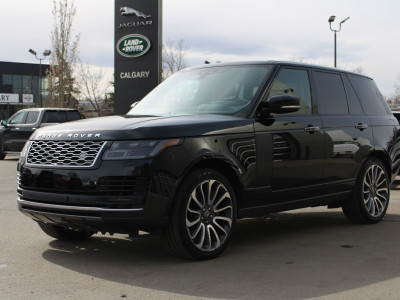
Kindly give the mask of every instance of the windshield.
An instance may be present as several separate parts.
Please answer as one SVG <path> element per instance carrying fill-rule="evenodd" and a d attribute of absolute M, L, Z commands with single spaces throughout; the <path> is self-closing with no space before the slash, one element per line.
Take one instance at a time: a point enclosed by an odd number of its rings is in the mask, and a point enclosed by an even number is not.
<path fill-rule="evenodd" d="M 157 116 L 180 115 L 203 114 L 222 114 L 238 116 L 245 116 L 249 109 L 262 84 L 264 79 L 273 66 L 267 65 L 243 65 L 241 66 L 220 66 L 195 69 L 189 69 L 183 70 L 173 75 L 157 87 L 128 112 L 128 115 L 148 115 Z"/>

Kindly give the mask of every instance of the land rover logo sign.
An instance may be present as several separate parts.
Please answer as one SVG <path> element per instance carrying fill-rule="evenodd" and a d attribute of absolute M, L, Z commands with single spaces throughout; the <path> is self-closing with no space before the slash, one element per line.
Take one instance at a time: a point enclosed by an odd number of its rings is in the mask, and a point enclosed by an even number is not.
<path fill-rule="evenodd" d="M 116 47 L 119 54 L 125 57 L 132 58 L 139 57 L 145 54 L 149 51 L 151 45 L 150 40 L 146 37 L 142 35 L 138 34 L 131 34 L 123 37 L 119 40 Z"/>

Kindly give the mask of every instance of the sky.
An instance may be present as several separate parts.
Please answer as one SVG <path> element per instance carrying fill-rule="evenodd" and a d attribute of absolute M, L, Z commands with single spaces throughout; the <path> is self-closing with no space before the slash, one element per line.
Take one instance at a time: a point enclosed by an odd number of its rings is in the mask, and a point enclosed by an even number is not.
<path fill-rule="evenodd" d="M 337 55 L 338 67 L 349 70 L 362 67 L 364 74 L 373 78 L 384 95 L 390 98 L 394 93 L 396 83 L 400 83 L 400 25 L 398 18 L 400 7 L 400 0 L 301 0 L 163 0 L 163 40 L 183 41 L 185 46 L 187 66 L 202 64 L 206 60 L 212 62 L 221 61 L 226 62 L 256 60 L 300 60 L 311 63 L 333 66 L 334 34 L 329 28 L 328 18 L 332 15 L 337 16 L 332 28 L 337 29 L 341 20 L 350 17 L 342 26 L 341 30 L 337 35 Z M 36 63 L 36 58 L 27 52 L 31 48 L 40 54 L 46 49 L 51 49 L 50 35 L 54 22 L 52 14 L 52 0 L 0 0 L 0 34 L 1 40 L 0 61 Z M 112 74 L 114 58 L 114 0 L 74 0 L 77 11 L 73 26 L 75 34 L 80 34 L 79 57 L 83 63 L 101 67 L 107 74 Z"/>

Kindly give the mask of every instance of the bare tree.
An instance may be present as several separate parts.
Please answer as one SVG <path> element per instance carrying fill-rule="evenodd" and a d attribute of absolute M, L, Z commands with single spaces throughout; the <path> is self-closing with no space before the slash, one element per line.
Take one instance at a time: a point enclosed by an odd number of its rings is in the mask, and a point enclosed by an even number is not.
<path fill-rule="evenodd" d="M 186 52 L 184 43 L 182 39 L 178 42 L 168 39 L 166 43 L 162 46 L 162 79 L 164 80 L 174 73 L 182 69 L 186 68 L 186 58 L 185 60 Z"/>
<path fill-rule="evenodd" d="M 73 35 L 72 28 L 73 20 L 76 14 L 76 9 L 74 5 L 74 1 L 64 0 L 53 0 L 53 10 L 54 26 L 51 35 L 52 46 L 53 50 L 50 60 L 50 69 L 47 75 L 49 82 L 49 95 L 48 106 L 64 107 L 77 107 L 77 101 L 73 95 L 77 92 L 74 85 L 73 71 L 73 67 L 77 60 L 77 49 L 79 42 L 79 35 L 71 36 Z"/>
<path fill-rule="evenodd" d="M 365 74 L 365 71 L 363 67 L 361 66 L 356 66 L 352 68 L 351 71 L 355 73 L 361 74 Z"/>
<path fill-rule="evenodd" d="M 400 106 L 400 74 L 398 74 L 394 86 L 395 91 L 393 95 L 391 97 L 387 97 L 385 98 L 392 110 L 399 110 Z"/>
<path fill-rule="evenodd" d="M 400 96 L 400 74 L 398 74 L 397 77 L 397 79 L 395 83 L 395 95 Z"/>
<path fill-rule="evenodd" d="M 305 57 L 299 56 L 294 56 L 290 58 L 291 61 L 303 63 L 309 63 L 323 66 L 328 67 L 332 67 L 332 64 L 326 60 L 321 60 L 310 59 Z M 351 71 L 352 72 L 360 74 L 365 74 L 365 68 L 360 65 L 352 66 L 343 64 L 339 66 L 339 68 Z"/>
<path fill-rule="evenodd" d="M 79 93 L 81 101 L 88 101 L 91 105 L 94 110 L 97 114 L 97 116 L 101 116 L 109 113 L 110 106 L 108 102 L 111 101 L 109 95 L 108 91 L 111 85 L 111 82 L 105 80 L 104 71 L 101 69 L 95 70 L 93 66 L 86 65 L 82 64 L 78 64 L 76 70 L 76 79 L 77 85 L 79 89 Z"/>
<path fill-rule="evenodd" d="M 290 61 L 302 63 L 308 63 L 308 61 L 306 57 L 302 56 L 293 56 L 289 58 Z"/>

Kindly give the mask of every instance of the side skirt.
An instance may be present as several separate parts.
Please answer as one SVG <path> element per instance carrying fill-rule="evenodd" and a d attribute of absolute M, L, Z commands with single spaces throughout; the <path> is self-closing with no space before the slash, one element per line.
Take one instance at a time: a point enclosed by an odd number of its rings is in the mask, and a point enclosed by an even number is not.
<path fill-rule="evenodd" d="M 333 208 L 340 207 L 342 202 L 343 201 L 348 198 L 352 195 L 352 191 L 346 191 L 323 196 L 304 199 L 293 201 L 254 207 L 249 208 L 245 208 L 239 209 L 237 218 L 257 217 L 264 216 L 270 213 L 292 210 L 302 208 L 323 206 L 327 205 L 329 208 Z"/>

